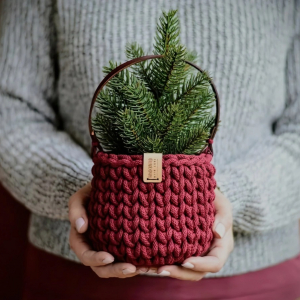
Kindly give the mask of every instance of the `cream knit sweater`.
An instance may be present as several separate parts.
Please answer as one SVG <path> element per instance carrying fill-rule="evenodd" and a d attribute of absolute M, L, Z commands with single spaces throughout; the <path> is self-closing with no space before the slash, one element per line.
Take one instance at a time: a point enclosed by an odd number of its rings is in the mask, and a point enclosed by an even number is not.
<path fill-rule="evenodd" d="M 214 164 L 217 170 L 216 177 L 219 187 L 233 204 L 235 248 L 225 266 L 219 273 L 207 276 L 227 276 L 264 268 L 295 256 L 300 252 L 298 225 L 300 211 L 300 1 L 198 0 L 117 0 L 109 1 L 43 0 L 1 1 L 0 26 L 0 180 L 9 191 L 32 212 L 29 234 L 31 243 L 45 250 L 72 260 L 77 260 L 68 243 L 69 226 L 67 205 L 69 196 L 91 180 L 90 140 L 87 123 L 89 105 L 94 91 L 103 77 L 102 68 L 110 59 L 125 62 L 124 48 L 127 42 L 138 41 L 145 49 L 151 49 L 157 20 L 162 9 L 177 8 L 181 22 L 181 40 L 190 49 L 196 50 L 200 56 L 198 64 L 213 76 L 221 98 L 221 125 L 214 142 Z"/>

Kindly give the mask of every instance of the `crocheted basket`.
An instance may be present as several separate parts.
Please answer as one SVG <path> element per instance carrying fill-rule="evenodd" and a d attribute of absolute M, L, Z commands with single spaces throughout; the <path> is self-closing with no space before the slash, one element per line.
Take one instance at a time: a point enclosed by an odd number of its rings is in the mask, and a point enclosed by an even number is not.
<path fill-rule="evenodd" d="M 91 117 L 94 104 L 99 93 L 108 81 L 122 70 L 134 64 L 148 59 L 161 58 L 161 55 L 149 55 L 130 60 L 116 68 L 103 79 L 94 94 L 90 109 L 89 120 L 89 128 L 92 140 L 92 156 L 94 164 L 92 171 L 93 176 L 91 197 L 88 204 L 89 224 L 88 235 L 94 249 L 98 251 L 107 251 L 115 257 L 115 261 L 123 261 L 142 266 L 158 266 L 168 264 L 180 264 L 188 257 L 205 255 L 211 244 L 213 238 L 212 227 L 214 220 L 215 210 L 213 201 L 215 197 L 214 191 L 216 184 L 214 177 L 215 169 L 211 162 L 213 155 L 212 142 L 216 132 L 219 118 L 219 96 L 212 81 L 211 85 L 216 97 L 216 121 L 210 137 L 208 146 L 199 154 L 195 155 L 175 154 L 164 154 L 162 160 L 162 183 L 144 183 L 143 178 L 143 155 L 129 155 L 104 153 L 94 134 L 91 124 Z M 202 72 L 200 68 L 192 63 L 185 62 Z"/>

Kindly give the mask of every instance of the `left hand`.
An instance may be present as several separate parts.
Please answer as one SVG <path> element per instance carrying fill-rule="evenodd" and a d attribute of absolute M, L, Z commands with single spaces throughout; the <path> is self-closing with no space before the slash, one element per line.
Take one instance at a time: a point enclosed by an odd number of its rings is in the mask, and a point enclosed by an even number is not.
<path fill-rule="evenodd" d="M 114 258 L 110 253 L 103 251 L 94 251 L 90 245 L 84 233 L 88 230 L 88 219 L 85 206 L 86 201 L 89 199 L 91 191 L 91 184 L 89 183 L 83 187 L 70 197 L 69 204 L 69 216 L 71 227 L 69 238 L 69 243 L 71 248 L 79 259 L 85 266 L 89 266 L 96 274 L 99 278 L 108 278 L 112 277 L 121 278 L 129 278 L 146 272 L 149 268 L 137 267 L 129 263 L 122 262 L 114 263 Z"/>
<path fill-rule="evenodd" d="M 210 249 L 210 251 L 206 256 L 200 257 L 191 257 L 185 260 L 181 266 L 171 265 L 163 266 L 157 269 L 157 274 L 160 276 L 177 278 L 182 280 L 199 281 L 209 272 L 215 273 L 221 270 L 234 246 L 232 227 L 232 215 L 231 204 L 227 198 L 217 189 L 215 189 L 215 202 L 216 214 L 213 229 L 215 238 Z"/>

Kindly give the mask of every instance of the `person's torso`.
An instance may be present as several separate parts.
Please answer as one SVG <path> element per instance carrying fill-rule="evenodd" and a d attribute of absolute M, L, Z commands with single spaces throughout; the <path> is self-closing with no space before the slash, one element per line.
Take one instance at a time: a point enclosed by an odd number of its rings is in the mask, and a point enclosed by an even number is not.
<path fill-rule="evenodd" d="M 215 164 L 222 166 L 246 152 L 254 144 L 272 129 L 272 124 L 281 114 L 285 105 L 285 70 L 287 51 L 291 44 L 293 20 L 293 1 L 222 1 L 214 0 L 200 1 L 196 0 L 158 1 L 127 1 L 117 0 L 115 1 L 58 1 L 56 21 L 58 42 L 57 47 L 59 62 L 59 83 L 58 88 L 59 112 L 64 123 L 64 129 L 89 152 L 91 142 L 88 131 L 88 110 L 94 91 L 103 77 L 102 69 L 110 60 L 126 62 L 125 49 L 126 43 L 136 41 L 151 53 L 156 25 L 162 9 L 177 8 L 181 25 L 181 40 L 188 49 L 196 51 L 199 55 L 198 64 L 212 75 L 220 96 L 221 106 L 221 123 L 214 142 Z"/>

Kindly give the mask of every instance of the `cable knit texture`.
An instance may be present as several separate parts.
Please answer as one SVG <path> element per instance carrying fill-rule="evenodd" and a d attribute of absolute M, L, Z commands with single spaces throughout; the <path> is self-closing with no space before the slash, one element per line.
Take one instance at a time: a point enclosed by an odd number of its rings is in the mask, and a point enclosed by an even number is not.
<path fill-rule="evenodd" d="M 217 185 L 214 178 L 215 168 L 211 163 L 212 155 L 205 153 L 198 155 L 170 154 L 163 155 L 162 164 L 162 183 L 143 183 L 143 155 L 123 155 L 109 154 L 100 151 L 94 154 L 93 178 L 92 183 L 92 192 L 88 207 L 89 215 L 89 236 L 95 249 L 113 254 L 116 260 L 129 262 L 135 265 L 157 266 L 181 263 L 188 257 L 204 255 L 211 245 L 213 238 L 212 226 L 214 221 L 215 208 L 213 203 L 215 196 L 214 190 Z"/>
<path fill-rule="evenodd" d="M 249 1 L 245 0 L 125 0 L 104 1 L 56 0 L 1 0 L 0 15 L 0 180 L 9 191 L 33 213 L 29 233 L 31 242 L 43 249 L 73 260 L 78 260 L 68 246 L 69 221 L 67 205 L 69 196 L 92 179 L 91 169 L 93 164 L 89 155 L 90 145 L 87 123 L 89 105 L 94 91 L 103 77 L 102 68 L 110 59 L 122 62 L 126 60 L 124 50 L 127 42 L 137 41 L 146 49 L 152 49 L 156 23 L 163 9 L 177 8 L 181 24 L 181 40 L 187 47 L 199 53 L 198 65 L 210 72 L 219 92 L 221 104 L 221 124 L 214 141 L 214 154 L 213 163 L 216 168 L 216 181 L 221 190 L 232 203 L 234 222 L 235 248 L 221 272 L 206 276 L 227 276 L 264 268 L 295 256 L 299 253 L 298 222 L 300 215 L 300 187 L 299 183 L 300 151 L 300 0 Z"/>

